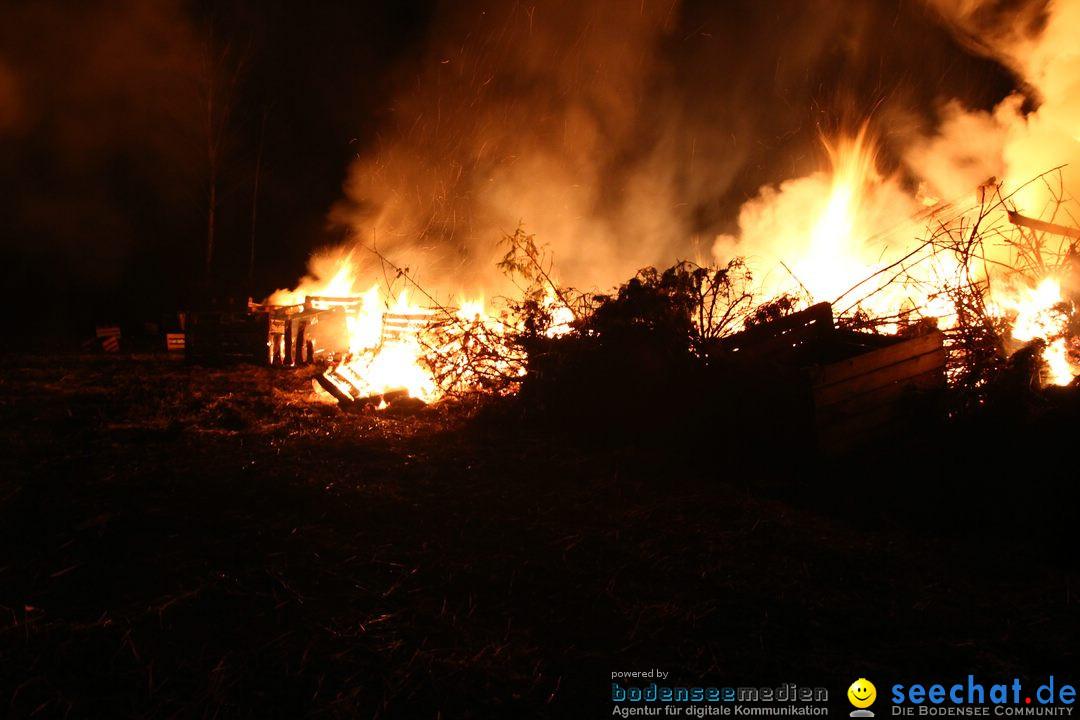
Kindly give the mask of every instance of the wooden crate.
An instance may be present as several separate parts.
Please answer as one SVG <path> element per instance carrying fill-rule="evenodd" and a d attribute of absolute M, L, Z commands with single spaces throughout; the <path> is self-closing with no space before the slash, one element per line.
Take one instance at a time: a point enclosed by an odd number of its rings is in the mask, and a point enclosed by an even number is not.
<path fill-rule="evenodd" d="M 186 344 L 185 334 L 181 332 L 182 333 L 166 333 L 166 348 L 168 352 L 184 352 Z"/>
<path fill-rule="evenodd" d="M 120 348 L 121 331 L 119 326 L 98 326 L 95 333 L 98 340 L 103 351 L 113 353 L 118 352 Z"/>
<path fill-rule="evenodd" d="M 736 376 L 745 387 L 750 409 L 756 396 L 785 421 L 802 427 L 811 426 L 818 450 L 832 455 L 895 432 L 904 432 L 905 425 L 932 416 L 934 396 L 945 388 L 945 352 L 942 333 L 936 330 L 911 338 L 836 329 L 829 304 L 823 303 L 721 340 L 717 347 L 725 362 L 721 366 L 729 379 Z"/>
<path fill-rule="evenodd" d="M 829 303 L 820 303 L 805 310 L 797 312 L 771 322 L 750 328 L 720 341 L 720 347 L 725 351 L 731 353 L 741 353 L 743 357 L 751 356 L 756 357 L 778 355 L 791 355 L 803 348 L 815 348 L 833 332 L 833 320 Z"/>
<path fill-rule="evenodd" d="M 810 372 L 819 447 L 826 452 L 838 452 L 883 436 L 903 421 L 917 420 L 914 416 L 928 405 L 934 394 L 945 389 L 945 353 L 943 332 L 933 330 L 927 334 L 907 339 L 898 339 L 888 346 L 815 368 Z"/>
<path fill-rule="evenodd" d="M 185 336 L 185 354 L 188 361 L 213 363 L 241 361 L 245 362 L 266 363 L 268 354 L 269 320 L 265 315 L 257 316 L 235 311 L 202 311 L 188 313 Z"/>

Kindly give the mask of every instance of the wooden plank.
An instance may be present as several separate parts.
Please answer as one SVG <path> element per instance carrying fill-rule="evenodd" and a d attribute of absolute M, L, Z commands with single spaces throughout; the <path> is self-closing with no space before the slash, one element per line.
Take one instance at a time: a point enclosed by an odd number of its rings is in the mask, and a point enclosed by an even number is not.
<path fill-rule="evenodd" d="M 886 404 L 871 408 L 856 416 L 823 424 L 817 427 L 820 448 L 828 452 L 835 452 L 845 450 L 862 443 L 883 436 L 887 427 L 897 420 L 896 404 Z"/>
<path fill-rule="evenodd" d="M 818 336 L 833 330 L 831 307 L 830 303 L 820 303 L 804 310 L 784 317 L 772 322 L 750 328 L 721 341 L 721 347 L 732 351 L 736 351 L 780 340 L 789 340 L 783 336 L 792 335 L 792 341 L 797 336 L 800 340 L 808 336 Z"/>
<path fill-rule="evenodd" d="M 345 306 L 362 304 L 363 300 L 362 296 L 331 296 L 313 295 L 305 297 L 308 303 L 321 303 L 339 305 Z"/>
<path fill-rule="evenodd" d="M 269 337 L 270 355 L 270 364 L 274 366 L 280 366 L 282 362 L 283 340 L 283 335 L 280 333 L 271 333 Z"/>
<path fill-rule="evenodd" d="M 283 362 L 284 367 L 293 367 L 295 358 L 294 337 L 295 334 L 294 323 L 292 320 L 286 320 L 285 325 Z"/>
<path fill-rule="evenodd" d="M 900 421 L 907 419 L 907 411 L 914 408 L 903 402 L 905 394 L 911 392 L 910 398 L 917 403 L 921 399 L 932 398 L 933 392 L 942 386 L 938 385 L 924 389 L 904 385 L 890 401 L 880 397 L 878 402 L 872 403 L 846 416 L 838 415 L 817 417 L 817 430 L 820 448 L 826 451 L 834 451 L 843 450 L 869 440 L 882 437 L 889 432 L 900 429 Z"/>
<path fill-rule="evenodd" d="M 931 390 L 940 389 L 945 386 L 944 376 L 940 368 L 934 368 L 918 375 L 906 377 L 901 381 L 896 381 L 863 393 L 851 395 L 830 404 L 815 404 L 815 416 L 819 424 L 827 424 L 855 417 L 872 409 L 884 405 L 895 406 L 896 402 L 907 392 L 913 390 Z"/>
<path fill-rule="evenodd" d="M 306 332 L 308 324 L 307 320 L 300 320 L 297 324 L 297 329 L 294 338 L 293 344 L 295 348 L 294 355 L 294 365 L 302 365 L 306 364 L 310 361 L 306 354 Z"/>
<path fill-rule="evenodd" d="M 400 322 L 407 323 L 415 321 L 426 321 L 434 316 L 435 312 L 422 310 L 406 313 L 392 312 L 388 312 L 383 315 L 384 322 L 391 322 L 395 321 Z"/>
<path fill-rule="evenodd" d="M 774 336 L 759 340 L 751 344 L 728 346 L 729 351 L 756 357 L 761 355 L 793 349 L 811 343 L 817 342 L 828 330 L 823 326 L 813 325 L 793 328 Z"/>
<path fill-rule="evenodd" d="M 946 355 L 944 348 L 937 348 L 936 350 L 904 359 L 898 362 L 828 385 L 819 385 L 814 388 L 815 404 L 826 405 L 843 401 L 847 398 L 897 383 L 902 383 L 908 378 L 936 370 L 944 382 L 944 370 Z"/>
<path fill-rule="evenodd" d="M 1036 231 L 1047 232 L 1075 239 L 1080 239 L 1080 229 L 1073 228 L 1025 216 L 1017 212 L 1009 210 L 1007 213 L 1010 222 L 1015 225 L 1028 228 Z"/>
<path fill-rule="evenodd" d="M 338 400 L 339 403 L 345 405 L 351 405 L 355 400 L 336 385 L 337 384 L 323 374 L 319 374 L 314 377 L 321 387 Z"/>
<path fill-rule="evenodd" d="M 354 400 L 364 396 L 364 389 L 367 385 L 362 378 L 354 372 L 352 368 L 348 363 L 342 362 L 335 367 L 332 372 L 333 378 L 342 385 L 348 386 L 347 388 L 343 388 L 350 396 Z"/>
<path fill-rule="evenodd" d="M 936 330 L 926 335 L 899 342 L 895 345 L 859 355 L 855 357 L 822 367 L 814 372 L 814 383 L 815 388 L 831 385 L 902 361 L 908 358 L 932 352 L 942 347 L 944 334 Z"/>
<path fill-rule="evenodd" d="M 121 331 L 119 326 L 99 326 L 94 329 L 101 348 L 104 352 L 114 353 L 119 351 L 120 345 Z"/>

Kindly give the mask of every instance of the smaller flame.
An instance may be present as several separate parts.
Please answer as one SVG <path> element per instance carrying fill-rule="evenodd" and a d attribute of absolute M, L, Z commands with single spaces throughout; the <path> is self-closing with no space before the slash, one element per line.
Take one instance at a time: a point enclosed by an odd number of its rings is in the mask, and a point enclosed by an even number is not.
<path fill-rule="evenodd" d="M 1002 292 L 992 309 L 995 314 L 1015 316 L 1010 334 L 1015 341 L 1025 343 L 1040 339 L 1047 343 L 1042 357 L 1048 366 L 1049 382 L 1058 385 L 1068 385 L 1078 372 L 1069 358 L 1067 342 L 1069 315 L 1059 281 L 1053 277 L 1046 277 L 1035 287 L 1026 287 Z"/>
<path fill-rule="evenodd" d="M 551 323 L 545 334 L 549 338 L 561 337 L 571 332 L 576 318 L 574 312 L 560 296 L 555 292 L 553 288 L 549 287 L 545 294 L 543 306 L 551 318 Z"/>

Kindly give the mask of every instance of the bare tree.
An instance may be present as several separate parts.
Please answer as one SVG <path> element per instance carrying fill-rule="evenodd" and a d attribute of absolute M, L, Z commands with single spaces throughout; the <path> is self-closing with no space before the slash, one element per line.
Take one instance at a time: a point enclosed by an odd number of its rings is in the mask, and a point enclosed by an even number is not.
<path fill-rule="evenodd" d="M 266 127 L 269 111 L 265 108 L 262 115 L 253 181 L 250 237 L 249 248 L 248 281 L 249 292 L 253 286 L 253 279 L 255 262 L 257 211 L 259 184 L 262 166 L 262 161 Z"/>

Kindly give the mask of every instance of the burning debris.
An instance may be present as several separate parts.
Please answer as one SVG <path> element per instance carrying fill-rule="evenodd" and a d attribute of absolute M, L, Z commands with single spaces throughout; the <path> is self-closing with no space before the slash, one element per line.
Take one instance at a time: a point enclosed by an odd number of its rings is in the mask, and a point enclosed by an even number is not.
<path fill-rule="evenodd" d="M 810 259 L 783 265 L 791 285 L 770 276 L 758 283 L 741 258 L 719 267 L 680 263 L 666 271 L 646 270 L 612 295 L 578 292 L 558 285 L 544 250 L 520 230 L 505 240 L 510 248 L 500 267 L 523 282 L 521 300 L 508 303 L 496 318 L 480 302 L 447 307 L 417 285 L 405 269 L 389 265 L 422 305 L 403 290 L 393 296 L 376 285 L 359 294 L 348 255 L 329 282 L 302 298 L 297 291 L 279 293 L 250 311 L 267 315 L 269 362 L 286 366 L 315 363 L 324 367 L 316 382 L 345 407 L 385 407 L 406 397 L 427 402 L 458 392 L 515 392 L 531 373 L 534 382 L 559 374 L 568 351 L 646 331 L 663 337 L 673 353 L 690 353 L 696 362 L 744 375 L 749 366 L 719 360 L 728 355 L 796 366 L 818 377 L 812 383 L 818 426 L 828 436 L 871 434 L 894 419 L 894 406 L 909 389 L 940 390 L 948 379 L 955 389 L 982 393 L 1012 353 L 1022 350 L 1036 357 L 1037 384 L 1069 384 L 1077 373 L 1077 304 L 1065 289 L 1073 281 L 1077 231 L 1044 221 L 1018 220 L 1014 195 L 1004 195 L 1000 184 L 986 187 L 974 208 L 939 207 L 918 216 L 928 230 L 897 259 L 867 264 L 846 249 L 855 231 L 851 220 L 861 185 L 852 178 L 835 186 L 814 228 Z M 629 344 L 605 359 L 599 372 L 617 375 L 616 367 L 665 350 Z M 831 303 L 815 302 L 824 288 L 838 295 Z M 679 368 L 660 362 L 658 372 L 679 372 Z M 624 392 L 644 380 L 627 377 Z M 706 382 L 729 382 L 713 373 Z"/>
<path fill-rule="evenodd" d="M 899 257 L 869 263 L 848 248 L 855 240 L 858 193 L 866 188 L 854 176 L 836 182 L 812 230 L 811 255 L 784 267 L 786 280 L 768 274 L 759 282 L 741 257 L 720 266 L 681 262 L 664 271 L 648 268 L 611 294 L 584 293 L 559 285 L 546 250 L 520 229 L 503 240 L 508 250 L 499 267 L 519 284 L 520 296 L 493 314 L 483 302 L 441 303 L 405 270 L 372 249 L 392 280 L 364 288 L 351 255 L 343 255 L 327 283 L 311 277 L 294 291 L 279 291 L 262 303 L 251 303 L 231 333 L 253 339 L 263 362 L 282 367 L 315 366 L 314 387 L 343 408 L 360 410 L 416 406 L 464 393 L 511 395 L 521 390 L 538 406 L 569 414 L 590 403 L 615 416 L 670 413 L 689 387 L 703 388 L 696 394 L 749 415 L 772 414 L 813 429 L 819 447 L 832 452 L 888 433 L 916 416 L 942 412 L 945 386 L 978 408 L 1001 374 L 1029 366 L 1031 387 L 1070 384 L 1080 369 L 1079 316 L 1074 290 L 1078 232 L 1065 226 L 1022 216 L 1016 210 L 1016 193 L 1005 194 L 1000 184 L 985 185 L 974 208 L 940 205 L 915 217 L 926 226 L 922 238 L 902 247 Z M 192 344 L 197 350 L 211 327 L 221 343 L 229 323 L 201 318 Z M 836 294 L 831 303 L 818 300 L 825 291 Z M 1054 173 L 1036 179 L 1049 187 Z"/>
<path fill-rule="evenodd" d="M 476 241 L 476 228 L 491 229 L 493 217 L 522 207 L 579 276 L 583 267 L 604 278 L 627 259 L 611 261 L 609 249 L 647 245 L 653 253 L 683 229 L 677 221 L 633 223 L 645 229 L 631 237 L 625 222 L 580 223 L 605 216 L 607 204 L 567 202 L 575 221 L 549 224 L 561 200 L 542 163 L 526 174 L 528 188 L 481 135 L 499 124 L 478 122 L 471 95 L 451 98 L 471 105 L 451 114 L 466 127 L 430 126 L 423 114 L 381 161 L 359 159 L 346 190 L 353 203 L 336 208 L 335 217 L 370 242 L 314 258 L 311 276 L 249 308 L 248 321 L 265 338 L 259 352 L 272 365 L 316 365 L 318 390 L 349 408 L 383 408 L 408 399 L 427 403 L 461 393 L 511 394 L 525 390 L 543 406 L 542 389 L 574 398 L 561 408 L 569 412 L 590 396 L 609 409 L 650 406 L 663 413 L 665 399 L 757 376 L 756 390 L 767 396 L 799 375 L 819 426 L 868 431 L 891 422 L 909 389 L 936 391 L 947 383 L 964 406 L 981 407 L 1000 374 L 1031 366 L 1030 386 L 1069 385 L 1080 371 L 1075 199 L 1066 192 L 1076 171 L 1059 168 L 1019 183 L 1054 147 L 1068 160 L 1076 140 L 1053 129 L 1072 105 L 1059 80 L 1075 68 L 1052 49 L 1065 40 L 1073 11 L 1056 5 L 1047 10 L 1046 31 L 1029 46 L 985 50 L 1005 57 L 1044 94 L 1041 107 L 1026 111 L 1018 94 L 1002 101 L 992 115 L 969 112 L 955 103 L 943 108 L 938 137 L 906 138 L 889 163 L 879 162 L 883 120 L 823 139 L 829 167 L 762 188 L 739 212 L 737 232 L 714 238 L 711 261 L 676 264 L 664 272 L 648 268 L 610 294 L 576 291 L 561 284 L 548 255 L 520 229 L 506 239 L 510 250 L 496 266 L 518 283 L 519 296 L 494 303 L 460 298 L 491 298 L 508 287 L 503 278 L 491 279 L 478 259 L 495 255 Z M 389 237 L 389 252 L 434 264 L 438 281 L 427 287 L 375 247 L 374 237 Z M 439 240 L 462 251 L 453 272 L 439 266 Z M 485 174 L 485 191 L 470 191 L 469 174 Z M 516 126 L 507 138 L 493 138 L 493 148 L 521 140 Z M 471 224 L 464 240 L 456 235 L 459 212 Z M 365 266 L 355 255 L 368 252 L 378 262 Z M 757 357 L 760 369 L 731 359 Z M 453 151 L 430 155 L 446 139 Z M 447 276 L 474 288 L 447 287 Z M 470 161 L 452 161 L 464 147 Z M 475 91 L 485 98 L 490 77 Z"/>
<path fill-rule="evenodd" d="M 266 359 L 272 365 L 286 367 L 317 365 L 316 386 L 347 408 L 382 408 L 403 402 L 426 404 L 456 392 L 502 389 L 507 383 L 524 374 L 523 357 L 503 342 L 508 332 L 503 320 L 489 316 L 481 302 L 467 302 L 457 306 L 443 305 L 413 282 L 406 269 L 394 268 L 396 277 L 411 285 L 397 293 L 394 300 L 376 284 L 363 293 L 354 293 L 353 267 L 347 255 L 330 283 L 321 287 L 322 294 L 301 295 L 301 291 L 280 291 L 260 304 L 249 302 L 248 315 L 259 318 L 259 326 L 267 328 Z M 427 305 L 412 300 L 415 295 L 425 298 Z"/>

